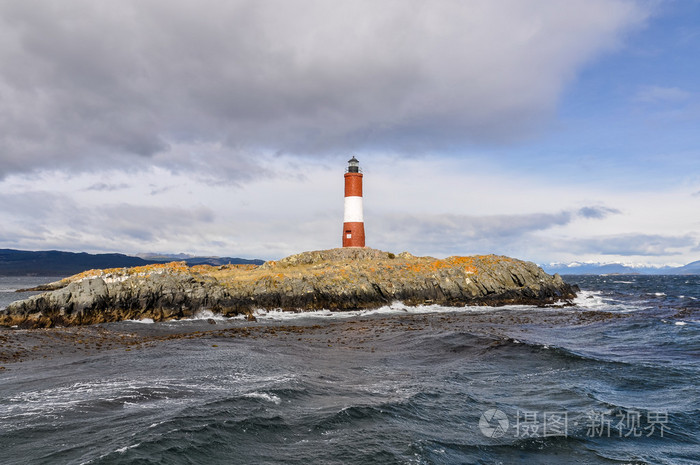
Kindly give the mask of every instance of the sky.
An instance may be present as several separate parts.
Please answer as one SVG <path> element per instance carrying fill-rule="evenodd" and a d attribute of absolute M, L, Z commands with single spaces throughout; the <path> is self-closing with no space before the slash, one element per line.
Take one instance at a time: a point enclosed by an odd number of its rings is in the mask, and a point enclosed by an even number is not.
<path fill-rule="evenodd" d="M 364 211 L 367 247 L 439 257 L 496 253 L 541 263 L 596 262 L 678 266 L 700 258 L 700 1 L 566 0 L 122 0 L 115 2 L 76 0 L 19 2 L 0 0 L 0 248 L 128 253 L 179 253 L 273 259 L 304 251 L 341 246 L 344 173 L 349 157 L 357 156 L 364 174 Z"/>

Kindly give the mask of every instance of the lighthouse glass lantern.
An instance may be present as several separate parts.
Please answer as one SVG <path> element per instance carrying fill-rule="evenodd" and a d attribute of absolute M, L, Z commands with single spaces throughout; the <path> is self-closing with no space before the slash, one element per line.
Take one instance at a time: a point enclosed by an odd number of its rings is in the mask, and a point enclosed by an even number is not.
<path fill-rule="evenodd" d="M 345 182 L 344 217 L 342 243 L 343 247 L 365 247 L 365 236 L 363 216 L 363 194 L 362 190 L 363 176 L 359 168 L 359 161 L 353 156 L 348 162 L 348 167 L 344 176 Z"/>
<path fill-rule="evenodd" d="M 353 156 L 348 162 L 348 172 L 351 173 L 358 173 L 359 171 L 359 161 Z"/>

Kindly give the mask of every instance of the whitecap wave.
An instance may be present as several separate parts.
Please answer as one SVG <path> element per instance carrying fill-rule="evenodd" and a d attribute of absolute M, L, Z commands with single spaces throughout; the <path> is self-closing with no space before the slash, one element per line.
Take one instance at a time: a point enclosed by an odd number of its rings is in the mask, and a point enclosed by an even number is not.
<path fill-rule="evenodd" d="M 195 313 L 193 317 L 188 320 L 207 320 L 212 319 L 218 321 L 225 321 L 230 319 L 219 313 L 215 313 L 211 310 L 207 309 L 200 309 Z"/>
<path fill-rule="evenodd" d="M 260 392 L 251 392 L 243 395 L 243 397 L 259 399 L 271 402 L 278 405 L 281 403 L 281 399 L 277 395 Z"/>
<path fill-rule="evenodd" d="M 132 445 L 123 447 L 115 450 L 116 453 L 123 454 L 127 452 L 128 450 L 139 446 L 142 443 L 137 443 Z"/>
<path fill-rule="evenodd" d="M 602 292 L 598 291 L 593 291 L 581 290 L 573 301 L 574 304 L 579 307 L 583 307 L 589 309 L 607 309 L 611 306 L 602 298 Z"/>
<path fill-rule="evenodd" d="M 151 318 L 142 318 L 144 319 L 136 320 L 133 319 L 129 320 L 124 320 L 127 322 L 136 323 L 149 324 L 153 324 L 154 322 L 155 321 Z"/>
<path fill-rule="evenodd" d="M 261 309 L 254 311 L 254 315 L 258 320 L 281 321 L 286 321 L 302 319 L 325 319 L 329 318 L 338 319 L 347 319 L 375 315 L 394 315 L 444 313 L 488 313 L 499 311 L 530 309 L 535 309 L 535 306 L 523 305 L 515 305 L 494 307 L 490 306 L 472 306 L 448 307 L 437 305 L 429 305 L 409 306 L 397 301 L 389 305 L 373 309 L 338 311 L 324 310 L 294 312 L 281 310 L 267 310 Z"/>
<path fill-rule="evenodd" d="M 613 312 L 620 313 L 629 313 L 643 310 L 645 307 L 635 303 L 618 300 L 608 296 L 604 296 L 603 292 L 597 291 L 581 290 L 573 301 L 576 307 L 588 310 Z"/>

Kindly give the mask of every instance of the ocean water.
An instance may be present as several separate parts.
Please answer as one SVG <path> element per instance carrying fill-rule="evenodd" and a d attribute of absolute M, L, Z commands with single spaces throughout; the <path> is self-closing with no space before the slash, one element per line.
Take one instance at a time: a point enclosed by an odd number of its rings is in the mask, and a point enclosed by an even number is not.
<path fill-rule="evenodd" d="M 0 423 L 0 464 L 188 464 L 192 463 L 293 464 L 697 464 L 700 460 L 700 276 L 568 276 L 565 280 L 579 284 L 582 290 L 574 306 L 538 308 L 529 306 L 460 308 L 390 306 L 375 311 L 297 314 L 260 311 L 257 322 L 223 318 L 204 312 L 194 320 L 160 323 L 130 321 L 88 328 L 37 330 L 0 330 Z"/>
<path fill-rule="evenodd" d="M 0 276 L 0 309 L 4 308 L 10 303 L 14 301 L 24 299 L 32 295 L 38 294 L 38 292 L 16 292 L 17 290 L 28 289 L 40 285 L 60 280 L 62 277 L 4 277 Z"/>

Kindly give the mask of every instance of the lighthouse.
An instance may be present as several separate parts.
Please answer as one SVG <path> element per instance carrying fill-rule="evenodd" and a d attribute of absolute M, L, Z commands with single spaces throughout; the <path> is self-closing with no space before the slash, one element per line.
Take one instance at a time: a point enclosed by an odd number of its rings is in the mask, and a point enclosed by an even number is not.
<path fill-rule="evenodd" d="M 365 247 L 365 235 L 363 218 L 362 183 L 363 175 L 359 169 L 359 161 L 353 156 L 348 162 L 348 167 L 344 176 L 345 180 L 344 219 L 342 241 L 342 247 Z"/>

